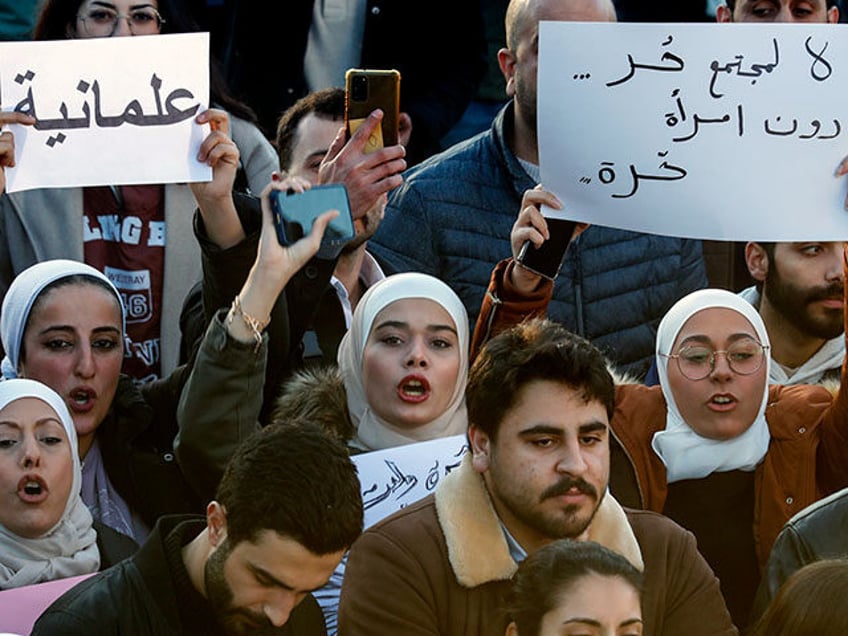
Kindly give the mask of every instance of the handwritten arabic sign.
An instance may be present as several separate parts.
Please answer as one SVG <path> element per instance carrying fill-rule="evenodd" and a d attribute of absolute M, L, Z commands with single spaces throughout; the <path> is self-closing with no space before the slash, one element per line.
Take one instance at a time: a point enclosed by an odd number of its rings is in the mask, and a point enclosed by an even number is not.
<path fill-rule="evenodd" d="M 424 497 L 434 491 L 441 478 L 459 466 L 462 457 L 467 450 L 466 436 L 460 435 L 352 456 L 352 459 L 358 468 L 365 511 L 365 524 L 366 528 L 404 507 Z"/>
<path fill-rule="evenodd" d="M 698 238 L 752 240 L 848 240 L 845 179 L 833 178 L 835 168 L 848 153 L 848 112 L 844 90 L 848 79 L 848 40 L 841 25 L 609 24 L 543 22 L 540 27 L 539 94 L 538 113 L 542 182 L 566 203 L 565 215 L 581 221 L 651 233 Z"/>
<path fill-rule="evenodd" d="M 4 111 L 20 111 L 36 118 L 35 126 L 9 126 L 15 136 L 17 167 L 7 170 L 7 188 L 10 192 L 38 187 L 164 183 L 211 180 L 211 169 L 197 162 L 196 155 L 209 127 L 194 123 L 194 117 L 206 108 L 209 92 L 208 69 L 208 33 L 0 44 L 0 102 Z"/>

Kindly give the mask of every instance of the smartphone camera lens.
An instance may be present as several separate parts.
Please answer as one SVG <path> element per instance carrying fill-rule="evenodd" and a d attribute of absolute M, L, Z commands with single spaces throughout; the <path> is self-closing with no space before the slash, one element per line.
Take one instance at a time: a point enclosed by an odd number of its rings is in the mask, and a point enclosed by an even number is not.
<path fill-rule="evenodd" d="M 368 78 L 364 76 L 359 75 L 352 78 L 351 97 L 354 101 L 362 102 L 367 100 L 368 86 Z"/>

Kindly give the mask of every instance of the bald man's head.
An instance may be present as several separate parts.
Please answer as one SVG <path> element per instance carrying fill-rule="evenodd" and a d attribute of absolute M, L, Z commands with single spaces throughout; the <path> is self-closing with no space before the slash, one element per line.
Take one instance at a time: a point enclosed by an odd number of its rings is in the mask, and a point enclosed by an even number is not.
<path fill-rule="evenodd" d="M 537 121 L 537 76 L 539 21 L 582 21 L 605 22 L 617 20 L 612 0 L 511 0 L 506 15 L 507 47 L 498 51 L 498 62 L 506 83 L 506 93 L 514 102 L 515 131 L 507 141 L 511 150 L 519 157 L 532 163 L 538 163 Z"/>
<path fill-rule="evenodd" d="M 616 14 L 614 6 L 611 0 L 511 0 L 508 6 L 505 19 L 507 46 L 513 50 L 517 48 L 521 35 L 528 27 L 532 28 L 541 20 L 584 21 L 616 21 Z"/>

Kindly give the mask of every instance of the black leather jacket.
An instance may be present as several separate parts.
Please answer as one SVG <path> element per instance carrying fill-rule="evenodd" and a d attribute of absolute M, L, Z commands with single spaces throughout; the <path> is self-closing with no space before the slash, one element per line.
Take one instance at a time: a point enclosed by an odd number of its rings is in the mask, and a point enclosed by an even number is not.
<path fill-rule="evenodd" d="M 848 489 L 844 489 L 825 498 L 806 508 L 793 517 L 784 527 L 773 546 L 754 604 L 753 619 L 759 618 L 786 579 L 803 566 L 816 561 L 829 558 L 848 557 Z"/>

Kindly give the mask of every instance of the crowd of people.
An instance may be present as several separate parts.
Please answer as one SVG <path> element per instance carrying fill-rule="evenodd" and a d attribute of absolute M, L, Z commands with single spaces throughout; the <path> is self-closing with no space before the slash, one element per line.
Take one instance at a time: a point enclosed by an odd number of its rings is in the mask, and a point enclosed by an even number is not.
<path fill-rule="evenodd" d="M 46 596 L 32 634 L 504 635 L 508 636 L 603 635 L 845 634 L 848 622 L 842 598 L 848 588 L 848 417 L 845 291 L 848 249 L 843 241 L 712 243 L 742 258 L 750 278 L 745 285 L 708 262 L 702 241 L 577 224 L 555 281 L 521 265 L 521 247 L 540 248 L 551 236 L 541 208 L 569 209 L 540 183 L 537 92 L 539 22 L 673 19 L 668 10 L 609 0 L 479 0 L 421 5 L 370 0 L 287 3 L 261 10 L 233 0 L 45 0 L 32 7 L 32 40 L 58 40 L 211 31 L 210 101 L 193 121 L 208 130 L 196 158 L 211 168 L 212 180 L 188 184 L 106 185 L 0 193 L 0 343 L 0 484 L 0 632 L 11 606 L 3 594 L 71 577 L 87 577 L 60 595 Z M 468 451 L 431 494 L 368 526 L 355 455 L 464 435 Z M 353 67 L 398 68 L 403 76 L 399 144 L 370 148 L 384 114 L 375 109 L 354 132 L 345 129 L 344 69 Z M 338 210 L 319 210 L 302 237 L 283 245 L 275 229 L 272 199 L 329 184 L 345 186 L 356 235 L 333 255 L 321 246 Z M 676 20 L 837 23 L 842 16 L 835 0 L 731 0 L 674 4 Z M 0 114 L 0 189 L 5 190 L 4 169 L 25 162 L 7 125 L 34 126 L 35 117 L 5 107 Z M 130 314 L 117 271 L 137 274 L 148 284 L 145 319 Z M 162 227 L 161 240 L 123 241 L 97 228 L 136 222 L 143 228 Z M 486 66 L 503 80 L 504 102 L 477 103 Z M 445 143 L 484 112 L 491 113 L 487 129 L 454 145 Z M 280 76 L 270 82 L 267 45 L 277 41 Z"/>

